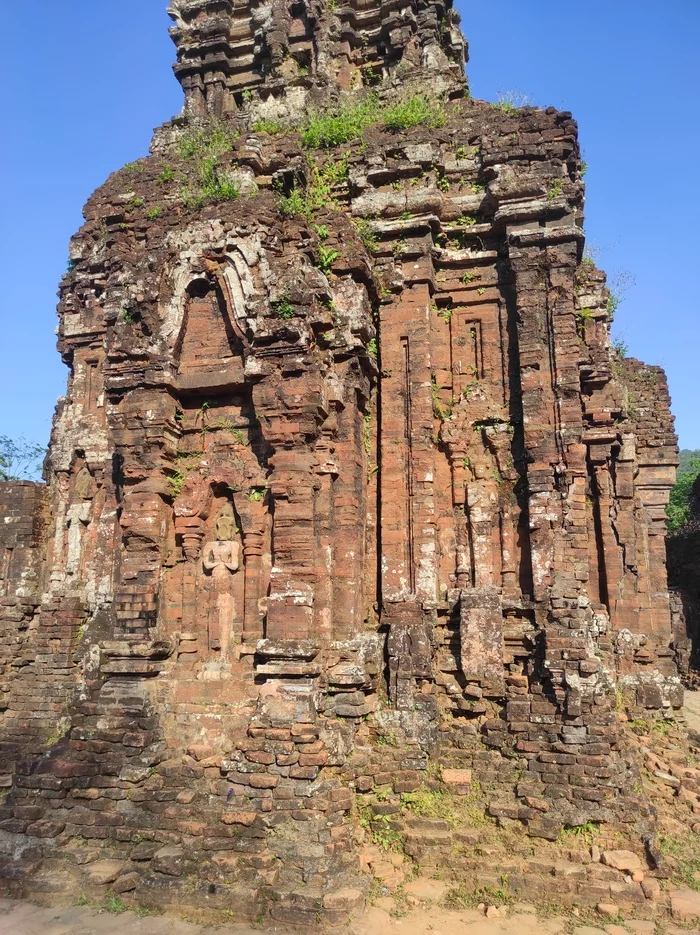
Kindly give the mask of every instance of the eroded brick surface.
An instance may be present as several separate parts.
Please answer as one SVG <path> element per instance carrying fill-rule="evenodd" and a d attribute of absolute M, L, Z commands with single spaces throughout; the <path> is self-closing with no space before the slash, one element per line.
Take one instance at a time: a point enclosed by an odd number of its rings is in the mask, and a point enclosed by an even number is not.
<path fill-rule="evenodd" d="M 341 921 L 363 899 L 353 807 L 377 787 L 402 795 L 431 782 L 460 798 L 480 789 L 489 815 L 549 839 L 565 824 L 615 820 L 642 831 L 651 821 L 619 744 L 619 704 L 639 718 L 671 713 L 682 701 L 674 660 L 664 553 L 665 509 L 678 455 L 664 374 L 611 351 L 606 277 L 583 257 L 583 190 L 576 124 L 568 112 L 493 107 L 465 96 L 464 47 L 450 2 L 330 6 L 310 0 L 289 8 L 277 1 L 259 8 L 179 0 L 172 5 L 185 114 L 157 131 L 151 156 L 114 174 L 89 200 L 61 290 L 59 348 L 71 371 L 52 434 L 49 486 L 2 485 L 2 718 L 5 796 L 0 811 L 5 886 L 13 893 L 52 887 L 49 868 L 68 867 L 60 885 L 84 890 L 93 864 L 142 902 L 176 901 L 294 924 Z M 305 151 L 293 121 L 364 83 L 387 105 L 401 96 L 426 93 L 445 117 L 395 132 L 376 121 L 343 148 Z M 454 833 L 440 821 L 403 828 L 412 857 L 453 853 Z M 318 196 L 309 215 L 280 211 L 281 198 L 310 189 Z M 222 196 L 223 179 L 235 182 L 239 198 Z"/>

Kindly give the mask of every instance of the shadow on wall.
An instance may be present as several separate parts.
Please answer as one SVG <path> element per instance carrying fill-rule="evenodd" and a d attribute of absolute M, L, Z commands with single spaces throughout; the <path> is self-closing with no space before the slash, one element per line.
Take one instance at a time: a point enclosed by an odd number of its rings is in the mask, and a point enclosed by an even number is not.
<path fill-rule="evenodd" d="M 674 604 L 674 643 L 677 650 L 681 672 L 693 683 L 700 679 L 700 476 L 694 483 L 690 499 L 692 517 L 690 521 L 667 537 L 667 556 L 669 583 Z"/>

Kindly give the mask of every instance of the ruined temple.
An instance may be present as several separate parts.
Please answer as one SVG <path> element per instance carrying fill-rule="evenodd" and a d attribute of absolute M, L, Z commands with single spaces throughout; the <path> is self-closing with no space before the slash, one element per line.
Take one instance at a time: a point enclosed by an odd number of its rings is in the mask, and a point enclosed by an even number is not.
<path fill-rule="evenodd" d="M 554 840 L 563 825 L 612 821 L 641 836 L 653 820 L 621 738 L 621 717 L 665 717 L 681 705 L 665 561 L 665 509 L 679 459 L 663 371 L 621 356 L 610 343 L 611 300 L 605 277 L 584 253 L 584 190 L 576 124 L 569 112 L 471 100 L 465 75 L 466 47 L 451 0 L 266 0 L 172 0 L 172 32 L 185 102 L 182 114 L 156 131 L 150 155 L 115 173 L 88 201 L 60 292 L 58 345 L 70 375 L 55 415 L 45 482 L 0 484 L 0 886 L 14 894 L 111 885 L 143 902 L 205 905 L 289 923 L 340 922 L 363 903 L 366 886 L 358 858 L 368 812 L 403 837 L 407 853 L 455 864 L 455 831 L 404 818 L 392 802 L 425 786 L 477 801 L 488 815 L 537 839 Z"/>

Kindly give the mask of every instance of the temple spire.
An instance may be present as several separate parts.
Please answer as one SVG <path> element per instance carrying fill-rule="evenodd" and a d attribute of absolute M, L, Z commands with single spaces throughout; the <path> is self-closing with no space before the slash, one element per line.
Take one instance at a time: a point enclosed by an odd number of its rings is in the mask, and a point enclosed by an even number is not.
<path fill-rule="evenodd" d="M 287 106 L 303 109 L 308 103 L 317 103 L 337 89 L 349 91 L 409 82 L 413 73 L 425 79 L 425 69 L 435 72 L 430 84 L 435 93 L 455 94 L 465 87 L 466 44 L 458 27 L 459 17 L 450 0 L 411 0 L 400 9 L 393 3 L 376 0 L 372 3 L 301 0 L 293 5 L 283 0 L 274 0 L 256 7 L 247 0 L 237 6 L 232 0 L 173 0 L 169 13 L 174 22 L 170 33 L 177 47 L 176 75 L 185 90 L 186 109 L 190 114 L 224 116 L 261 101 L 287 99 Z"/>

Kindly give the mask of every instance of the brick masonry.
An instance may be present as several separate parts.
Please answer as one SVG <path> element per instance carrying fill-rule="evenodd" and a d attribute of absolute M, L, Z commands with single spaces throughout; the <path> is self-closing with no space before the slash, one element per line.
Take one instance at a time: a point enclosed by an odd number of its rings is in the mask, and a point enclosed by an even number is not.
<path fill-rule="evenodd" d="M 582 169 L 575 122 L 569 112 L 493 106 L 468 98 L 464 74 L 466 49 L 450 2 L 332 6 L 309 0 L 289 9 L 278 0 L 245 13 L 228 2 L 176 1 L 171 12 L 186 110 L 155 133 L 151 156 L 116 172 L 89 200 L 61 288 L 59 349 L 71 372 L 52 433 L 48 485 L 0 485 L 1 704 L 2 785 L 0 840 L 4 886 L 12 893 L 109 883 L 145 902 L 202 905 L 293 924 L 341 921 L 363 901 L 354 810 L 377 785 L 410 793 L 443 766 L 445 786 L 459 794 L 477 788 L 487 811 L 502 822 L 519 821 L 532 837 L 554 838 L 562 825 L 614 820 L 641 831 L 651 820 L 620 744 L 619 707 L 642 717 L 666 716 L 680 705 L 665 562 L 665 505 L 674 480 L 677 450 L 664 372 L 620 357 L 610 344 L 610 298 L 603 273 L 584 257 Z M 376 119 L 360 138 L 328 151 L 304 150 L 294 125 L 309 111 L 372 90 L 384 104 L 425 93 L 444 118 L 397 132 Z M 314 216 L 280 211 L 281 196 L 315 190 Z M 212 198 L 204 185 L 233 179 L 241 197 Z"/>

